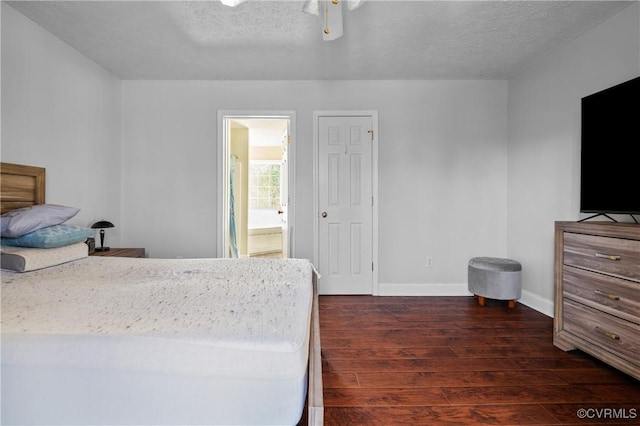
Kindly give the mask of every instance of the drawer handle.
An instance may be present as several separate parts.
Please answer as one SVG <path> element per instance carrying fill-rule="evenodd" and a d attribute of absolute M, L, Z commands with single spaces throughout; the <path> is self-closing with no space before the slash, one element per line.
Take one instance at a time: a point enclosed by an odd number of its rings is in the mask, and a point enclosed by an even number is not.
<path fill-rule="evenodd" d="M 621 256 L 617 255 L 611 255 L 599 253 L 595 253 L 595 257 L 600 258 L 606 259 L 614 261 L 618 261 L 621 260 Z"/>
<path fill-rule="evenodd" d="M 620 300 L 620 297 L 616 295 L 612 294 L 596 289 L 594 291 L 597 295 L 604 296 L 612 300 Z"/>
<path fill-rule="evenodd" d="M 600 327 L 596 326 L 595 329 L 598 332 L 603 334 L 613 340 L 619 341 L 621 337 L 616 334 L 601 329 Z"/>

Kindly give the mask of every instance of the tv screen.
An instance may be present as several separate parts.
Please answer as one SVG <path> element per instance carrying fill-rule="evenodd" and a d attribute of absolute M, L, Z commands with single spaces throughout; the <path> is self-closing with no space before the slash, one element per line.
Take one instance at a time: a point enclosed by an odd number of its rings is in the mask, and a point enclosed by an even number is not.
<path fill-rule="evenodd" d="M 581 166 L 580 211 L 586 213 L 613 213 L 640 214 L 640 129 L 640 76 L 636 78 L 582 98 L 581 127 Z"/>

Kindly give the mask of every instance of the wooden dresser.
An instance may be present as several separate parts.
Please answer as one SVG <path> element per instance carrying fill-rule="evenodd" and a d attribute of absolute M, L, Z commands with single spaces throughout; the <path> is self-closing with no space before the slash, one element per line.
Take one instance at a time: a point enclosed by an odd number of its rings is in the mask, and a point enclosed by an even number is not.
<path fill-rule="evenodd" d="M 628 223 L 590 222 L 555 222 L 555 289 L 554 345 L 563 350 L 579 349 L 640 380 L 640 225 Z"/>

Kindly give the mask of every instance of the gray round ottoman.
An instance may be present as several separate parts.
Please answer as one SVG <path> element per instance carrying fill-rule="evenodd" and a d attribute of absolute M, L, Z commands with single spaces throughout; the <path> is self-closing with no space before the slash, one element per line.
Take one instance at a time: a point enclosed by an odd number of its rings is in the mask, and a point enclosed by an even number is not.
<path fill-rule="evenodd" d="M 486 298 L 502 300 L 509 300 L 509 308 L 514 308 L 516 305 L 516 300 L 521 297 L 521 264 L 515 260 L 489 257 L 476 257 L 469 260 L 468 271 L 468 290 L 477 297 L 480 305 L 484 306 Z"/>

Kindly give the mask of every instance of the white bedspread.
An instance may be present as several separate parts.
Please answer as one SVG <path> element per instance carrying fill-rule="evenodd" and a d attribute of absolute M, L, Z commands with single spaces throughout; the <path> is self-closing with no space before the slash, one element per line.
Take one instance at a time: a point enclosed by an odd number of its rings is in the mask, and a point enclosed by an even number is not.
<path fill-rule="evenodd" d="M 24 381 L 24 371 L 33 367 L 50 371 L 93 371 L 92 380 L 100 380 L 101 372 L 108 372 L 110 379 L 125 372 L 124 384 L 141 373 L 149 384 L 159 377 L 192 377 L 199 382 L 210 376 L 223 385 L 223 389 L 213 390 L 212 397 L 225 403 L 225 392 L 233 392 L 233 386 L 252 399 L 257 399 L 242 383 L 273 381 L 294 383 L 299 392 L 307 367 L 310 316 L 312 299 L 312 266 L 307 260 L 255 259 L 143 259 L 91 257 L 65 264 L 27 273 L 2 272 L 2 371 L 17 371 L 16 382 Z M 234 412 L 206 416 L 207 402 L 217 408 L 210 398 L 200 393 L 211 391 L 211 383 L 197 384 L 198 395 L 187 392 L 189 403 L 178 409 L 175 420 L 183 424 L 211 419 L 215 422 L 226 422 Z M 105 414 L 107 420 L 118 422 L 156 421 L 146 408 L 143 413 L 111 417 Z M 10 375 L 3 378 L 3 404 L 11 402 Z M 171 422 L 173 413 L 163 413 L 168 407 L 154 407 L 164 421 Z M 108 386 L 104 399 L 117 390 L 118 383 Z M 190 413 L 191 417 L 180 417 L 182 411 Z M 156 392 L 142 389 L 136 392 Z"/>

